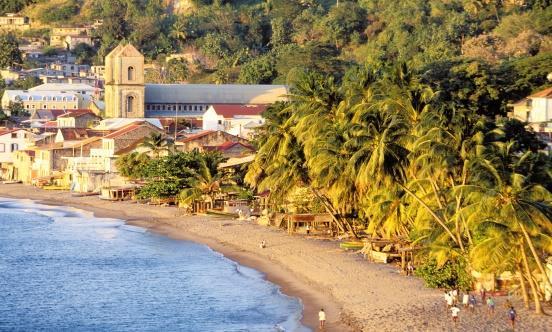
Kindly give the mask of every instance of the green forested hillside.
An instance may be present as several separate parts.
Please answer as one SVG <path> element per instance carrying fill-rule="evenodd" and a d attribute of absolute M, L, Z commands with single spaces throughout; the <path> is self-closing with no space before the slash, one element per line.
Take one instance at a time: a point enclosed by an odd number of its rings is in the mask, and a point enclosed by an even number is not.
<path fill-rule="evenodd" d="M 131 41 L 152 61 L 163 60 L 164 55 L 179 52 L 187 53 L 200 60 L 195 63 L 188 63 L 186 72 L 190 81 L 260 83 L 284 83 L 294 79 L 298 71 L 312 70 L 341 75 L 349 68 L 368 64 L 383 67 L 399 62 L 406 62 L 437 87 L 451 89 L 444 95 L 462 102 L 485 102 L 484 108 L 493 108 L 492 112 L 503 112 L 505 100 L 513 100 L 545 84 L 545 73 L 552 71 L 551 51 L 552 9 L 551 0 L 362 0 L 352 1 L 311 0 L 59 0 L 62 13 L 34 12 L 38 19 L 53 25 L 69 22 L 85 22 L 103 18 L 104 24 L 98 35 L 97 62 L 122 39 Z M 54 2 L 37 0 L 31 7 L 50 5 Z M 17 0 L 16 10 L 33 1 Z M 461 87 L 453 81 L 462 81 Z"/>

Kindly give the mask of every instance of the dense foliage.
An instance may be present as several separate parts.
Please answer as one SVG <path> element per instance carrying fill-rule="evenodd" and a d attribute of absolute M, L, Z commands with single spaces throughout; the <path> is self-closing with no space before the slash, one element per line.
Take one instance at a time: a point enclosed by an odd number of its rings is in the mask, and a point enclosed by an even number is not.
<path fill-rule="evenodd" d="M 118 171 L 124 176 L 134 180 L 144 181 L 145 185 L 141 189 L 139 193 L 139 198 L 160 198 L 175 197 L 183 193 L 184 196 L 192 190 L 204 188 L 205 182 L 218 180 L 221 175 L 217 168 L 218 164 L 224 160 L 219 153 L 209 152 L 201 153 L 197 151 L 187 152 L 177 152 L 161 148 L 164 144 L 160 142 L 156 145 L 152 144 L 150 137 L 150 142 L 145 142 L 144 146 L 152 146 L 151 150 L 144 153 L 135 152 L 123 155 L 117 159 L 116 164 Z M 165 155 L 160 154 L 161 151 L 166 151 Z"/>
<path fill-rule="evenodd" d="M 467 103 L 452 103 L 405 65 L 399 65 L 385 70 L 363 67 L 348 71 L 342 78 L 310 72 L 299 76 L 292 86 L 289 102 L 274 105 L 265 114 L 268 123 L 258 139 L 259 150 L 246 176 L 246 180 L 259 191 L 270 190 L 272 200 L 276 203 L 290 196 L 299 188 L 306 188 L 322 202 L 340 230 L 355 236 L 362 232 L 374 237 L 392 238 L 410 242 L 423 248 L 418 255 L 424 266 L 420 272 L 429 284 L 438 286 L 453 283 L 464 288 L 464 278 L 457 266 L 464 266 L 466 271 L 493 272 L 513 271 L 520 274 L 520 285 L 530 284 L 537 311 L 541 311 L 539 296 L 533 279 L 536 271 L 544 275 L 543 261 L 552 253 L 552 162 L 549 156 L 540 152 L 541 143 L 516 120 L 495 120 L 480 113 L 478 105 L 486 103 L 477 98 Z M 492 109 L 481 112 L 493 113 Z"/>
<path fill-rule="evenodd" d="M 152 82 L 197 82 L 284 83 L 292 81 L 299 71 L 314 70 L 339 76 L 352 66 L 365 64 L 383 66 L 399 62 L 408 62 L 412 70 L 422 74 L 435 90 L 440 90 L 444 100 L 451 100 L 463 107 L 478 105 L 488 114 L 504 114 L 505 105 L 544 85 L 542 72 L 552 72 L 552 7 L 549 0 L 499 1 L 452 0 L 406 0 L 398 2 L 383 0 L 341 0 L 338 7 L 334 0 L 276 0 L 188 1 L 179 3 L 181 7 L 168 5 L 163 0 L 59 0 L 56 10 L 39 10 L 44 17 L 37 20 L 58 20 L 53 25 L 68 21 L 81 23 L 102 19 L 104 24 L 97 32 L 99 44 L 95 52 L 80 52 L 80 61 L 102 63 L 105 55 L 123 39 L 132 42 L 152 61 L 164 60 L 166 54 L 185 53 L 190 63 L 174 65 L 175 77 L 167 64 L 159 65 L 167 70 L 147 76 Z M 31 1 L 11 1 L 17 10 Z M 37 1 L 41 7 L 46 1 Z"/>

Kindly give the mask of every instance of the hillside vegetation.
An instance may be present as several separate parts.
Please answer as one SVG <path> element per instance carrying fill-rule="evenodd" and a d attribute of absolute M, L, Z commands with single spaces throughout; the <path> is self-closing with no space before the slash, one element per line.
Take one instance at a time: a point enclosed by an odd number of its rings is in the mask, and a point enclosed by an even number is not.
<path fill-rule="evenodd" d="M 492 108 L 492 112 L 503 112 L 506 102 L 514 100 L 546 84 L 545 74 L 552 71 L 552 7 L 549 0 L 494 1 L 490 0 L 410 0 L 398 1 L 376 0 L 341 1 L 326 0 L 58 0 L 46 1 L 19 0 L 11 2 L 10 10 L 19 9 L 41 22 L 51 25 L 82 22 L 104 19 L 104 26 L 98 33 L 99 42 L 95 61 L 100 63 L 105 55 L 121 40 L 131 41 L 152 61 L 163 61 L 165 55 L 178 52 L 186 53 L 196 60 L 183 64 L 188 81 L 227 83 L 284 83 L 293 81 L 300 71 L 311 70 L 342 76 L 351 68 L 366 65 L 384 67 L 399 62 L 406 62 L 437 87 L 447 87 L 449 96 L 478 103 L 485 109 Z M 462 87 L 457 86 L 453 78 L 462 79 Z"/>

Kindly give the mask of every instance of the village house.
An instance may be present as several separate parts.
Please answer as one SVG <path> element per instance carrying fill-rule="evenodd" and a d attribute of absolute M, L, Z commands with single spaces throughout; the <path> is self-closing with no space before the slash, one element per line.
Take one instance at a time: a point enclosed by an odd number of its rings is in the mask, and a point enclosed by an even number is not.
<path fill-rule="evenodd" d="M 509 118 L 513 118 L 526 123 L 528 127 L 536 133 L 552 148 L 552 87 L 551 87 L 535 93 L 513 104 L 509 105 L 513 110 L 507 114 Z"/>
<path fill-rule="evenodd" d="M 175 142 L 175 146 L 177 150 L 182 151 L 191 151 L 195 149 L 202 151 L 204 150 L 204 147 L 215 147 L 220 146 L 229 142 L 237 142 L 242 143 L 246 145 L 250 145 L 249 141 L 238 136 L 227 133 L 223 131 L 207 130 L 201 132 L 187 135 L 179 139 Z"/>
<path fill-rule="evenodd" d="M 262 114 L 266 109 L 267 105 L 224 105 L 216 104 L 209 107 L 202 117 L 204 130 L 221 130 L 240 137 L 248 137 L 252 130 L 251 127 L 255 127 L 264 124 L 264 120 Z"/>
<path fill-rule="evenodd" d="M 35 150 L 32 148 L 24 150 L 19 150 L 13 153 L 13 164 L 10 169 L 11 171 L 6 175 L 5 180 L 13 180 L 20 181 L 25 184 L 31 184 L 33 178 L 37 176 L 37 172 L 33 170 L 33 166 L 35 154 Z"/>
<path fill-rule="evenodd" d="M 0 177 L 5 180 L 13 178 L 13 164 L 15 152 L 26 149 L 30 146 L 34 145 L 34 139 L 35 135 L 31 132 L 24 129 L 16 128 L 0 128 Z"/>
<path fill-rule="evenodd" d="M 8 13 L 3 16 L 0 16 L 0 30 L 15 31 L 24 31 L 30 29 L 30 19 L 25 16 L 20 16 L 16 14 L 12 13 Z"/>
<path fill-rule="evenodd" d="M 217 151 L 221 153 L 223 157 L 228 158 L 238 158 L 247 156 L 254 155 L 256 151 L 252 145 L 239 142 L 227 142 L 220 145 L 214 146 L 204 146 L 203 149 L 205 151 Z"/>
<path fill-rule="evenodd" d="M 101 118 L 99 117 L 90 110 L 73 110 L 61 115 L 57 118 L 57 128 L 89 128 L 94 126 L 98 124 Z"/>
<path fill-rule="evenodd" d="M 140 144 L 152 133 L 163 133 L 162 129 L 146 121 L 136 121 L 125 126 L 101 138 L 101 146 L 90 150 L 90 153 L 79 156 L 67 158 L 67 171 L 70 176 L 71 184 L 71 190 L 81 192 L 99 191 L 102 186 L 122 185 L 125 181 L 118 173 L 115 164 L 116 159 L 122 155 L 133 151 L 148 152 L 140 150 Z"/>
<path fill-rule="evenodd" d="M 89 76 L 90 69 L 89 65 L 69 63 L 52 63 L 49 68 L 54 71 L 58 76 L 69 77 L 85 77 Z"/>
<path fill-rule="evenodd" d="M 51 32 L 50 39 L 50 46 L 69 49 L 73 49 L 78 43 L 84 43 L 93 46 L 93 42 L 92 35 L 93 27 L 89 26 L 85 26 L 83 27 L 61 27 L 53 28 Z"/>

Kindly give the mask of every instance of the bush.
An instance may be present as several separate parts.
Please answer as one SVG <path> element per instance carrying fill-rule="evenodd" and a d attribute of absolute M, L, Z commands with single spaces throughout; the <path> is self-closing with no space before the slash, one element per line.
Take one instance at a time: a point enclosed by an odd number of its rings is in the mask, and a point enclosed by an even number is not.
<path fill-rule="evenodd" d="M 431 260 L 424 263 L 416 269 L 415 274 L 423 279 L 427 287 L 436 288 L 455 288 L 457 287 L 463 290 L 467 290 L 471 289 L 473 280 L 471 276 L 468 272 L 464 263 L 460 262 L 453 262 L 449 261 L 440 268 L 435 261 Z"/>

